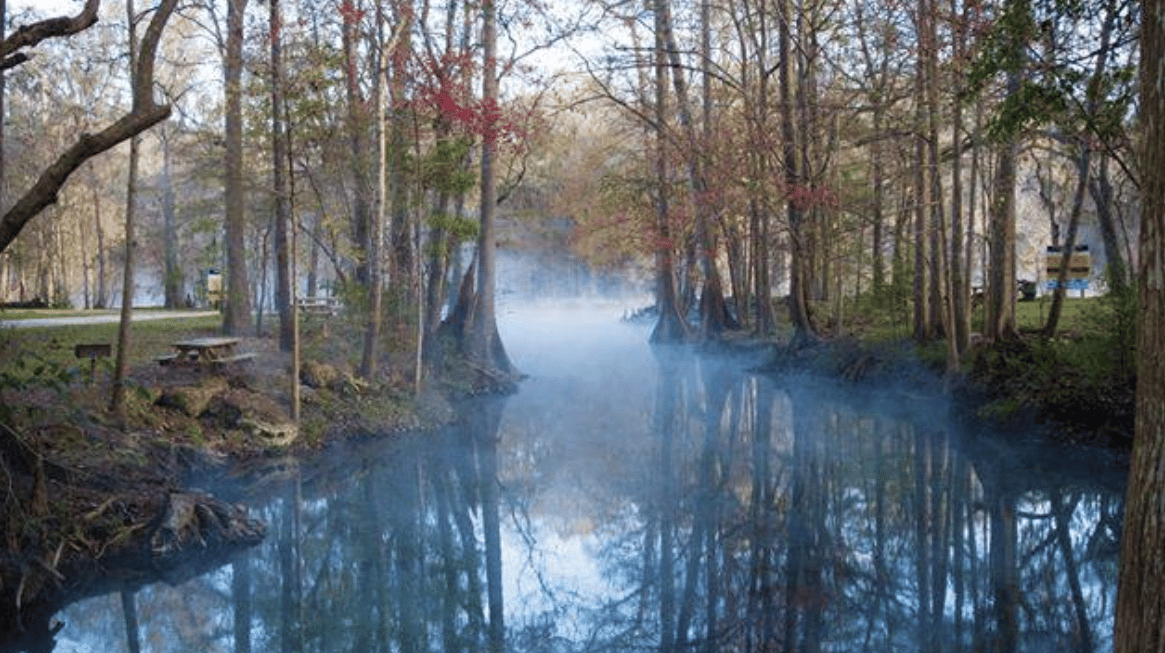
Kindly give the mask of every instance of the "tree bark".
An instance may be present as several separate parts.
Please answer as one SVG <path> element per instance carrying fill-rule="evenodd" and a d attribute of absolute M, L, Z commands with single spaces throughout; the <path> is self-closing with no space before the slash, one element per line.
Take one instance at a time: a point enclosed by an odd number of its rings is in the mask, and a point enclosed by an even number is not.
<path fill-rule="evenodd" d="M 677 289 L 674 259 L 675 245 L 670 226 L 670 209 L 668 193 L 666 113 L 667 87 L 665 20 L 665 0 L 651 0 L 654 20 L 655 112 L 655 171 L 656 193 L 655 203 L 658 225 L 657 244 L 657 295 L 658 321 L 651 335 L 651 341 L 660 343 L 684 341 L 688 338 L 688 326 L 681 312 Z"/>
<path fill-rule="evenodd" d="M 482 94 L 485 128 L 482 140 L 481 160 L 480 225 L 478 247 L 478 272 L 469 346 L 467 354 L 490 370 L 504 376 L 513 376 L 515 372 L 506 352 L 497 329 L 495 300 L 496 282 L 496 252 L 495 213 L 497 201 L 495 161 L 497 150 L 499 115 L 499 87 L 497 73 L 496 5 L 494 0 L 483 0 L 481 5 L 483 54 L 482 83 Z"/>
<path fill-rule="evenodd" d="M 366 249 L 369 236 L 372 187 L 369 177 L 369 158 L 367 138 L 367 117 L 358 77 L 360 66 L 358 38 L 360 31 L 360 17 L 363 12 L 359 5 L 359 0 L 343 0 L 340 11 L 342 16 L 342 47 L 345 63 L 345 84 L 347 108 L 347 123 L 351 170 L 354 188 L 351 221 L 351 238 L 357 249 L 353 278 L 357 283 L 367 283 L 370 254 Z"/>
<path fill-rule="evenodd" d="M 792 58 L 790 28 L 793 12 L 789 0 L 778 0 L 779 7 L 778 48 L 778 90 L 780 99 L 781 129 L 786 204 L 791 254 L 789 280 L 789 311 L 794 330 L 793 345 L 798 346 L 817 340 L 817 335 L 810 318 L 808 296 L 809 267 L 811 263 L 807 241 L 808 235 L 804 227 L 804 211 L 794 199 L 794 192 L 803 182 L 798 167 L 790 70 Z"/>
<path fill-rule="evenodd" d="M 272 162 L 273 228 L 276 265 L 276 307 L 279 315 L 280 329 L 280 346 L 282 351 L 289 352 L 293 350 L 295 337 L 293 318 L 293 293 L 291 271 L 289 193 L 287 179 L 288 155 L 288 137 L 284 121 L 284 71 L 282 51 L 282 13 L 278 0 L 269 0 L 269 18 L 271 106 L 271 152 Z"/>
<path fill-rule="evenodd" d="M 993 183 L 993 195 L 989 213 L 990 221 L 989 234 L 991 259 L 988 268 L 990 287 L 987 305 L 984 337 L 990 340 L 1010 339 L 1017 336 L 1015 309 L 1017 291 L 1016 280 L 1016 199 L 1017 163 L 1019 148 L 1018 136 L 1013 135 L 998 146 L 996 171 Z M 1018 65 L 1007 74 L 1006 92 L 1010 97 L 1019 94 L 1025 73 L 1025 65 Z M 1023 59 L 1023 35 L 1016 33 L 1007 36 L 1007 45 L 1016 59 Z M 1027 11 L 1022 6 L 1007 11 Z"/>
<path fill-rule="evenodd" d="M 1160 471 L 1165 463 L 1165 147 L 1165 69 L 1156 63 L 1165 60 L 1165 0 L 1143 0 L 1140 45 L 1140 82 L 1141 164 L 1141 222 L 1139 248 L 1139 307 L 1135 435 L 1126 498 L 1115 622 L 1114 653 L 1135 653 L 1165 650 L 1165 555 L 1160 544 L 1165 540 L 1165 482 Z"/>
<path fill-rule="evenodd" d="M 227 0 L 228 7 L 226 44 L 224 61 L 225 125 L 224 189 L 226 264 L 226 297 L 223 306 L 223 332 L 229 335 L 249 335 L 253 327 L 253 320 L 246 251 L 246 217 L 243 186 L 244 182 L 242 94 L 241 88 L 244 16 L 247 0 Z"/>
<path fill-rule="evenodd" d="M 360 374 L 367 380 L 371 380 L 378 366 L 378 351 L 383 319 L 382 303 L 384 287 L 381 250 L 388 203 L 387 191 L 387 126 L 383 97 L 387 79 L 385 50 L 387 46 L 383 38 L 383 0 L 378 0 L 376 14 L 377 29 L 376 64 L 372 105 L 376 116 L 375 131 L 377 145 L 376 186 L 370 223 L 367 228 L 368 239 L 364 246 L 367 257 L 365 266 L 368 294 L 368 312 L 365 330 Z"/>
<path fill-rule="evenodd" d="M 164 304 L 166 308 L 178 308 L 184 305 L 184 283 L 183 272 L 178 259 L 178 240 L 176 220 L 176 201 L 173 177 L 173 154 L 171 140 L 173 136 L 170 130 L 163 127 L 159 132 L 159 140 L 161 141 L 163 162 L 162 179 L 163 244 L 164 260 Z"/>
<path fill-rule="evenodd" d="M 169 116 L 170 105 L 157 105 L 154 100 L 154 61 L 162 30 L 176 6 L 178 0 L 164 0 L 158 7 L 139 45 L 135 30 L 136 15 L 132 0 L 127 0 L 126 8 L 129 28 L 129 57 L 133 94 L 132 110 L 119 121 L 94 137 L 103 146 L 107 141 L 109 148 L 118 142 L 122 132 L 114 129 L 124 121 L 125 137 L 130 139 L 130 154 L 126 201 L 125 230 L 126 247 L 122 303 L 118 333 L 118 342 L 112 386 L 111 409 L 119 426 L 125 427 L 126 378 L 134 288 L 134 249 L 137 245 L 134 230 L 139 140 L 138 133 Z M 17 206 L 44 184 L 42 192 L 50 192 L 54 202 L 57 191 L 72 174 L 89 156 L 59 161 L 47 170 Z M 6 225 L 10 216 L 17 210 L 16 206 L 2 219 Z M 134 132 L 135 127 L 149 123 L 146 127 Z M 86 135 L 82 135 L 78 145 L 86 141 Z M 26 215 L 31 218 L 39 209 Z M 30 202 L 29 207 L 35 206 L 37 202 Z M 54 167 L 61 174 L 53 174 Z"/>
<path fill-rule="evenodd" d="M 1096 210 L 1097 221 L 1101 231 L 1107 265 L 1107 280 L 1111 291 L 1121 293 L 1129 289 L 1128 269 L 1119 240 L 1112 208 L 1113 192 L 1109 171 L 1109 155 L 1102 153 L 1097 164 L 1097 171 L 1089 190 Z"/>

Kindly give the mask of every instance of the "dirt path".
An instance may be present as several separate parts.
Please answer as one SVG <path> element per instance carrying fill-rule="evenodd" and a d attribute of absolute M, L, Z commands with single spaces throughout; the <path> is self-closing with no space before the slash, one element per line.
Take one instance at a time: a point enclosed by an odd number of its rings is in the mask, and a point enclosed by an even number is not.
<path fill-rule="evenodd" d="M 0 319 L 0 329 L 7 328 L 22 328 L 45 327 L 87 324 L 115 323 L 120 320 L 120 312 L 104 312 L 84 315 L 64 315 L 57 317 L 50 317 L 13 320 L 6 320 Z M 133 311 L 132 320 L 137 321 L 168 319 L 187 319 L 203 317 L 218 314 L 214 311 L 165 311 L 152 310 L 148 311 Z"/>

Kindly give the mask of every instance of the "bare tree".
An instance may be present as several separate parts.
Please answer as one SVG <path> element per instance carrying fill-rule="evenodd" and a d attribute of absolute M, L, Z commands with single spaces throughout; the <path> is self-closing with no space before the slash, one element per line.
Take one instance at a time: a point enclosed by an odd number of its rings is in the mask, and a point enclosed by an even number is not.
<path fill-rule="evenodd" d="M 134 66 L 133 81 L 133 97 L 131 109 L 116 121 L 95 134 L 84 133 L 51 164 L 41 172 L 37 180 L 0 218 L 0 251 L 6 250 L 27 223 L 45 208 L 57 201 L 59 191 L 66 181 L 84 162 L 141 133 L 167 118 L 172 110 L 169 104 L 159 104 L 155 101 L 153 85 L 156 51 L 163 30 L 177 4 L 177 0 L 162 0 L 143 36 L 140 53 Z M 49 19 L 22 27 L 0 42 L 0 69 L 8 69 L 28 60 L 26 50 L 47 39 L 71 36 L 96 23 L 99 0 L 89 0 L 78 16 Z"/>
<path fill-rule="evenodd" d="M 119 423 L 124 424 L 125 385 L 134 287 L 133 277 L 134 221 L 134 205 L 136 201 L 136 190 L 138 134 L 169 116 L 171 106 L 155 104 L 153 82 L 155 56 L 162 31 L 178 0 L 163 0 L 150 22 L 139 46 L 136 41 L 135 26 L 136 17 L 132 1 L 126 3 L 129 22 L 130 63 L 132 72 L 133 101 L 131 112 L 96 136 L 83 135 L 71 151 L 83 150 L 87 140 L 96 140 L 101 148 L 85 156 L 80 153 L 66 159 L 68 152 L 44 173 L 34 186 L 0 222 L 0 232 L 8 225 L 8 219 L 26 199 L 29 208 L 39 205 L 35 212 L 29 213 L 25 222 L 50 203 L 55 202 L 57 192 L 71 173 L 92 156 L 128 138 L 131 142 L 125 221 L 126 255 L 122 304 L 111 404 L 111 409 Z M 29 199 L 39 188 L 52 196 L 39 199 Z M 1 247 L 7 247 L 8 239 Z"/>

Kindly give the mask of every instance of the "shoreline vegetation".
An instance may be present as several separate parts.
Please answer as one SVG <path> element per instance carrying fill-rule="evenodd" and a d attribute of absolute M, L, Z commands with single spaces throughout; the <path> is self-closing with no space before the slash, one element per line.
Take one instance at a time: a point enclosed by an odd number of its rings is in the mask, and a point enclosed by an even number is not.
<path fill-rule="evenodd" d="M 107 360 L 76 359 L 73 348 L 78 343 L 110 342 L 117 324 L 15 329 L 0 331 L 0 462 L 5 479 L 0 584 L 0 632 L 6 633 L 0 652 L 28 648 L 30 642 L 52 641 L 54 612 L 79 598 L 193 577 L 227 561 L 232 553 L 261 542 L 266 528 L 234 504 L 256 478 L 280 473 L 286 465 L 309 465 L 333 445 L 438 428 L 457 420 L 457 397 L 499 390 L 471 366 L 448 363 L 416 393 L 413 387 L 413 350 L 405 333 L 385 351 L 381 375 L 372 382 L 357 377 L 359 353 L 345 333 L 361 326 L 344 318 L 306 321 L 303 332 L 300 426 L 288 419 L 290 360 L 273 338 L 245 338 L 242 347 L 256 356 L 245 365 L 216 372 L 159 365 L 155 360 L 177 338 L 218 333 L 218 315 L 193 319 L 135 323 L 126 426 L 120 429 L 108 411 L 110 368 Z M 958 374 L 948 374 L 943 341 L 919 343 L 886 329 L 894 315 L 876 311 L 854 315 L 851 329 L 801 350 L 736 332 L 704 347 L 711 354 L 730 351 L 755 357 L 760 373 L 812 377 L 856 388 L 891 388 L 909 398 L 949 397 L 950 415 L 972 433 L 989 429 L 1025 441 L 991 452 L 1015 465 L 1034 448 L 1105 452 L 1108 475 L 1118 478 L 1131 446 L 1134 384 L 1129 334 L 1112 332 L 1115 307 L 1100 300 L 1075 300 L 1062 338 L 1044 338 L 1024 328 L 1014 341 L 976 344 Z M 216 495 L 189 489 L 212 481 Z"/>

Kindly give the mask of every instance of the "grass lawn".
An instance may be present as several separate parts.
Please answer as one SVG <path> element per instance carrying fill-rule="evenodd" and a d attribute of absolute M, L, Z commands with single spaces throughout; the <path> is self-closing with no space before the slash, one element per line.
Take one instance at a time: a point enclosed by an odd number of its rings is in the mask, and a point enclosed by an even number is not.
<path fill-rule="evenodd" d="M 109 343 L 116 349 L 118 323 L 0 329 L 0 370 L 14 372 L 22 359 L 27 369 L 32 361 L 39 361 L 68 368 L 88 369 L 89 359 L 79 360 L 74 357 L 73 346 L 83 343 Z M 221 328 L 221 316 L 216 314 L 202 317 L 134 321 L 131 332 L 131 344 L 128 360 L 130 366 L 148 362 L 154 358 L 172 351 L 171 343 L 182 338 L 217 334 Z M 25 318 L 48 317 L 49 311 L 18 311 L 19 314 L 36 313 Z M 70 315 L 94 314 L 91 312 L 69 311 L 64 313 Z M 14 319 L 9 312 L 0 313 L 0 319 Z M 113 358 L 98 363 L 112 368 Z M 59 316 L 62 312 L 52 312 Z"/>

